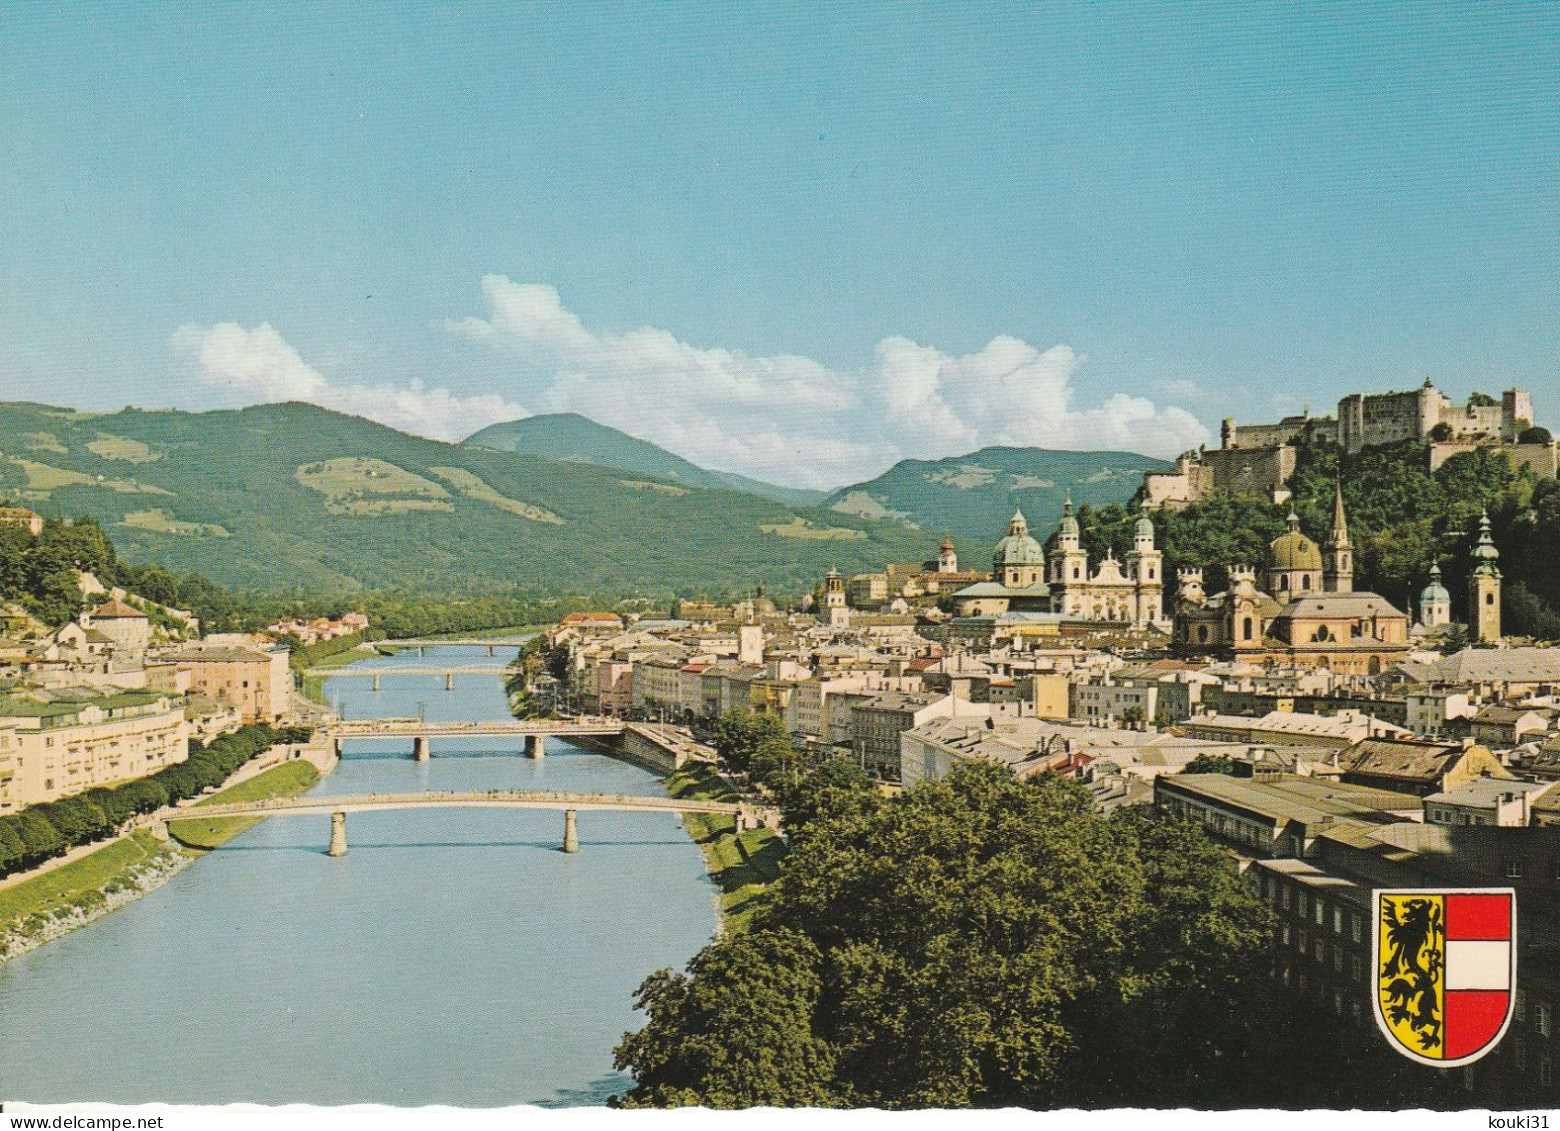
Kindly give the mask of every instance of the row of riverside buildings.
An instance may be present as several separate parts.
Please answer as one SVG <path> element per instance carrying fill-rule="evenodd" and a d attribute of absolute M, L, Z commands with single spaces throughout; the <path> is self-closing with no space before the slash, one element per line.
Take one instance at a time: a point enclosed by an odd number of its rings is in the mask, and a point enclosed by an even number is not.
<path fill-rule="evenodd" d="M 117 588 L 107 589 L 88 573 L 78 579 L 91 604 L 76 619 L 51 629 L 18 606 L 0 604 L 0 816 L 102 786 L 121 784 L 186 760 L 191 740 L 207 741 L 247 723 L 301 722 L 315 710 L 296 695 L 287 651 L 263 636 L 202 636 L 198 620 L 187 612 L 159 605 Z M 39 534 L 43 520 L 20 508 L 9 508 L 8 523 Z"/>

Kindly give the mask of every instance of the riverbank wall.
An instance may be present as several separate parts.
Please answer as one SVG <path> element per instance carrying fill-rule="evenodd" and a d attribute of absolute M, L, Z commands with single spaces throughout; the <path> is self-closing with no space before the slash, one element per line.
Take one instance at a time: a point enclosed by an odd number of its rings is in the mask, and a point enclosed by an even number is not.
<path fill-rule="evenodd" d="M 714 752 L 682 735 L 661 733 L 656 727 L 628 724 L 620 735 L 599 737 L 571 736 L 564 740 L 577 747 L 634 764 L 664 777 L 672 775 L 691 762 L 714 762 Z"/>

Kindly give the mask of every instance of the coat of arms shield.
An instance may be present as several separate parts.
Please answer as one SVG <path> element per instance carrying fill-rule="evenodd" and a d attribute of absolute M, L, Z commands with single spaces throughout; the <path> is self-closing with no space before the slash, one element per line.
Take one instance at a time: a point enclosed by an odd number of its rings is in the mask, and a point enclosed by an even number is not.
<path fill-rule="evenodd" d="M 1375 975 L 1370 989 L 1377 1021 L 1390 1044 L 1403 1055 L 1419 1063 L 1442 1068 L 1471 1064 L 1493 1049 L 1505 1032 L 1512 1014 L 1516 983 L 1516 897 L 1513 889 L 1376 889 L 1373 894 L 1372 949 Z"/>

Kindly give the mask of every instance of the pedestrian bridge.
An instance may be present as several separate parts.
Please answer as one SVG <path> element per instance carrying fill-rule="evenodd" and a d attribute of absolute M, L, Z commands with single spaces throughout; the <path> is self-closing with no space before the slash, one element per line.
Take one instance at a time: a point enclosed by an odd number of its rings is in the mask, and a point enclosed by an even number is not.
<path fill-rule="evenodd" d="M 326 797 L 305 796 L 164 810 L 159 816 L 166 827 L 183 820 L 288 816 L 331 816 L 332 832 L 329 855 L 340 856 L 347 852 L 345 825 L 347 813 L 411 809 L 486 808 L 562 810 L 566 815 L 562 851 L 578 852 L 577 815 L 578 811 L 620 811 L 734 816 L 738 831 L 774 823 L 777 815 L 770 810 L 743 803 L 633 795 L 620 795 L 551 791 L 497 790 L 346 795 Z"/>
<path fill-rule="evenodd" d="M 433 722 L 415 718 L 389 718 L 366 720 L 337 721 L 321 729 L 321 737 L 332 742 L 339 756 L 343 740 L 398 738 L 412 739 L 414 756 L 421 761 L 431 757 L 429 742 L 434 738 L 511 737 L 524 739 L 526 756 L 539 759 L 545 755 L 545 737 L 617 737 L 625 731 L 626 725 L 622 720 L 604 717 L 579 716 L 566 719 Z"/>
<path fill-rule="evenodd" d="M 512 669 L 495 665 L 457 665 L 451 666 L 388 667 L 380 668 L 347 667 L 339 668 L 304 668 L 301 673 L 304 677 L 337 679 L 370 677 L 377 680 L 381 677 L 390 676 L 400 677 L 411 676 L 431 677 L 461 675 L 477 675 L 500 676 L 511 674 Z"/>
<path fill-rule="evenodd" d="M 465 666 L 380 668 L 310 668 L 302 670 L 301 675 L 306 678 L 328 679 L 371 678 L 373 691 L 380 691 L 382 677 L 406 677 L 410 676 L 431 677 L 443 677 L 446 691 L 453 691 L 455 677 L 472 675 L 504 678 L 514 671 L 506 667 L 469 665 Z"/>

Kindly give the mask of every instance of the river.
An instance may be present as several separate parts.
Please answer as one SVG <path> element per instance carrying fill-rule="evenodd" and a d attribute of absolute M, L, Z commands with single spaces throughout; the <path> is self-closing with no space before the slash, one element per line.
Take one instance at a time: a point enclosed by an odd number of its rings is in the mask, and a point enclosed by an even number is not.
<path fill-rule="evenodd" d="M 611 1068 L 612 1047 L 643 1018 L 632 1010 L 632 991 L 660 967 L 681 968 L 715 931 L 713 887 L 678 817 L 662 814 L 581 812 L 579 854 L 562 854 L 563 813 L 475 809 L 351 814 L 346 857 L 328 858 L 329 822 L 323 818 L 276 818 L 260 824 L 115 914 L 0 967 L 0 1101 L 226 1102 L 491 1106 L 599 1104 L 630 1082 Z M 434 740 L 431 762 L 412 761 L 408 742 L 350 742 L 338 770 L 314 789 L 317 795 L 396 791 L 516 788 L 662 794 L 660 780 L 647 771 L 549 738 L 544 761 L 525 760 L 519 739 Z M 331 678 L 325 690 L 348 718 L 413 716 L 437 720 L 506 718 L 506 700 L 497 677 L 462 674 L 448 692 L 441 676 L 385 677 L 377 694 L 362 677 Z M 347 670 L 504 664 L 514 649 L 443 647 L 368 660 Z"/>

